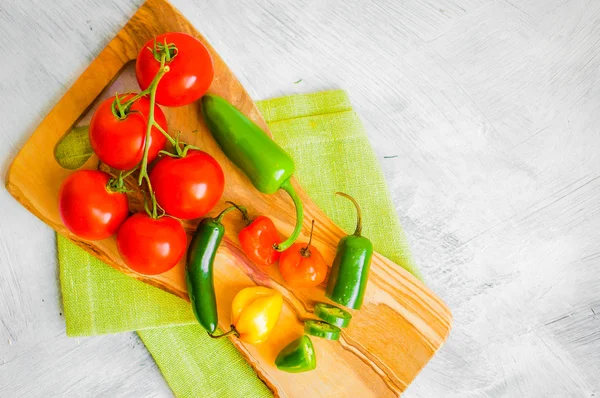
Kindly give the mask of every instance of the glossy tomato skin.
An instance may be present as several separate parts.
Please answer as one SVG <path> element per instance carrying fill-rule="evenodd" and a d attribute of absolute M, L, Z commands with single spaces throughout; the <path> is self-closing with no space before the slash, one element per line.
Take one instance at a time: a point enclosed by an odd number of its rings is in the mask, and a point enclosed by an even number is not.
<path fill-rule="evenodd" d="M 156 96 L 156 102 L 161 105 L 172 107 L 187 105 L 200 99 L 206 92 L 210 86 L 214 76 L 213 61 L 208 49 L 198 40 L 194 37 L 185 33 L 176 32 L 162 34 L 156 37 L 156 43 L 173 43 L 178 49 L 177 55 L 167 63 L 170 69 L 162 78 L 158 85 Z M 160 62 L 155 59 L 153 52 L 148 50 L 154 48 L 154 38 L 143 46 L 136 61 L 136 75 L 138 82 L 143 91 L 149 86 L 160 67 Z"/>
<path fill-rule="evenodd" d="M 289 248 L 282 252 L 279 261 L 279 265 L 280 271 L 285 281 L 292 287 L 313 287 L 318 285 L 324 281 L 327 274 L 328 268 L 321 254 L 317 248 L 311 245 L 307 248 L 310 249 L 305 253 L 306 244 L 300 243 L 295 243 Z"/>
<path fill-rule="evenodd" d="M 163 273 L 173 268 L 181 259 L 184 255 L 187 241 L 186 234 L 182 225 L 178 220 L 167 216 L 156 219 L 150 217 L 145 213 L 141 212 L 133 215 L 123 223 L 117 234 L 117 246 L 120 254 L 125 263 L 133 270 L 139 273 L 147 275 L 154 275 Z"/>
<path fill-rule="evenodd" d="M 165 157 L 159 160 L 150 173 L 149 177 L 159 205 L 169 214 L 175 217 L 186 220 L 202 217 L 212 210 L 222 196 L 224 189 L 224 172 L 218 163 L 212 156 L 205 152 L 197 150 L 189 150 L 186 156 L 182 158 Z"/>
<path fill-rule="evenodd" d="M 122 120 L 117 119 L 112 112 L 112 105 L 115 97 L 111 97 L 101 103 L 93 115 L 89 129 L 89 135 L 92 148 L 102 162 L 113 168 L 120 170 L 130 170 L 137 166 L 142 159 L 148 118 L 150 109 L 150 101 L 144 97 L 140 98 L 131 106 L 129 114 Z M 148 159 L 149 163 L 158 156 L 158 152 L 164 148 L 166 143 L 166 137 L 154 126 L 151 131 Z M 155 105 L 154 116 L 155 120 L 166 132 L 168 128 L 166 117 L 159 107 Z M 123 103 L 134 96 L 134 94 L 127 94 L 119 97 Z"/>
<path fill-rule="evenodd" d="M 79 237 L 88 240 L 98 240 L 105 239 L 116 233 L 119 227 L 125 220 L 129 213 L 127 196 L 123 193 L 109 192 L 106 187 L 111 176 L 101 171 L 93 170 L 80 170 L 70 175 L 63 183 L 59 192 L 59 210 L 62 221 L 69 230 Z"/>

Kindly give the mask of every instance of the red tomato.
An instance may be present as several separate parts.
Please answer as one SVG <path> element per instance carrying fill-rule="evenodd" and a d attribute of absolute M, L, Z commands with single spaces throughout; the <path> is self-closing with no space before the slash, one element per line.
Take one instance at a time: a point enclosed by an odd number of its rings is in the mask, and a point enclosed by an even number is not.
<path fill-rule="evenodd" d="M 296 243 L 280 254 L 279 263 L 280 271 L 285 281 L 292 287 L 311 287 L 316 286 L 323 282 L 327 274 L 328 268 L 321 254 L 316 247 L 310 245 L 306 251 L 306 244 Z"/>
<path fill-rule="evenodd" d="M 253 263 L 263 266 L 268 266 L 273 264 L 278 261 L 281 253 L 275 250 L 274 245 L 283 242 L 273 222 L 270 218 L 260 215 L 251 224 L 241 230 L 238 235 L 241 247 L 244 252 Z"/>
<path fill-rule="evenodd" d="M 175 32 L 160 35 L 156 37 L 156 43 L 173 43 L 177 48 L 177 55 L 167 63 L 170 69 L 159 82 L 156 93 L 156 103 L 166 106 L 173 107 L 186 105 L 196 101 L 205 94 L 212 82 L 214 74 L 212 58 L 207 48 L 198 40 L 194 37 L 185 33 Z M 160 68 L 160 62 L 155 59 L 153 52 L 147 49 L 154 49 L 154 38 L 143 45 L 136 62 L 136 77 L 142 90 L 146 89 L 151 83 Z"/>
<path fill-rule="evenodd" d="M 144 96 L 132 104 L 128 115 L 122 121 L 112 114 L 112 105 L 115 97 L 111 97 L 101 103 L 95 112 L 90 123 L 89 134 L 91 146 L 102 162 L 113 168 L 120 170 L 130 170 L 137 166 L 142 160 L 148 118 L 150 107 L 150 101 Z M 165 147 L 166 137 L 154 126 L 151 131 L 148 161 L 149 163 L 157 157 L 159 151 Z M 166 131 L 168 127 L 166 117 L 160 108 L 155 105 L 154 114 L 155 121 Z M 127 94 L 120 98 L 123 103 L 134 96 L 134 94 Z"/>
<path fill-rule="evenodd" d="M 95 170 L 80 170 L 70 175 L 62 184 L 59 194 L 59 210 L 62 221 L 69 230 L 79 237 L 89 240 L 99 240 L 107 238 L 116 233 L 119 227 L 128 216 L 128 200 L 126 194 L 108 191 L 107 187 L 110 177 L 107 173 Z"/>
<path fill-rule="evenodd" d="M 145 213 L 141 212 L 133 215 L 123 223 L 117 234 L 117 246 L 120 254 L 125 263 L 133 270 L 141 274 L 152 275 L 160 274 L 173 268 L 184 255 L 187 241 L 186 234 L 182 225 L 179 221 L 170 217 L 152 218 Z"/>
<path fill-rule="evenodd" d="M 151 171 L 149 176 L 158 204 L 169 214 L 175 217 L 186 220 L 202 217 L 214 208 L 223 194 L 224 188 L 224 174 L 219 164 L 212 156 L 205 152 L 197 150 L 189 150 L 186 156 L 182 158 L 165 157 L 159 160 Z"/>

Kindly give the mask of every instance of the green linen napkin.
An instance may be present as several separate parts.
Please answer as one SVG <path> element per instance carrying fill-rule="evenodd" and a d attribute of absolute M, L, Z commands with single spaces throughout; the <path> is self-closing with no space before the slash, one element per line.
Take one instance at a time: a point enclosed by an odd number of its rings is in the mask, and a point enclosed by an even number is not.
<path fill-rule="evenodd" d="M 270 392 L 228 340 L 211 340 L 197 323 L 187 302 L 161 290 L 126 276 L 106 265 L 61 236 L 57 238 L 61 285 L 68 336 L 82 336 L 131 331 L 136 331 L 149 350 L 176 396 L 181 397 L 226 397 L 241 396 L 255 397 L 272 396 Z M 348 201 L 333 194 L 337 191 L 347 192 L 357 199 L 363 209 L 363 234 L 371 239 L 376 250 L 419 277 L 418 271 L 411 261 L 407 242 L 399 223 L 378 162 L 370 146 L 358 116 L 352 109 L 347 95 L 342 89 L 305 95 L 297 95 L 261 101 L 257 104 L 276 141 L 292 155 L 297 165 L 297 176 L 302 186 L 321 209 L 335 222 L 351 234 L 355 225 L 355 211 Z"/>

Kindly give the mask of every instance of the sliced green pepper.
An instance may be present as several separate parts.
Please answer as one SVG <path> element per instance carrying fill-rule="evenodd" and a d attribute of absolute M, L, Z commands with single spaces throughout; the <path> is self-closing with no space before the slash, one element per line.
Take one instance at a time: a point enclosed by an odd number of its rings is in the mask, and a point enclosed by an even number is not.
<path fill-rule="evenodd" d="M 209 130 L 225 154 L 237 167 L 241 169 L 259 191 L 270 195 L 281 189 L 287 192 L 293 201 L 296 208 L 296 227 L 289 238 L 276 246 L 276 250 L 283 251 L 292 245 L 300 234 L 303 220 L 303 206 L 290 181 L 291 177 L 295 171 L 295 165 L 293 160 L 287 152 L 277 144 L 258 126 L 226 100 L 218 96 L 212 95 L 206 95 L 201 99 L 204 119 Z"/>
<path fill-rule="evenodd" d="M 352 315 L 348 312 L 338 307 L 324 303 L 318 303 L 315 305 L 314 312 L 315 316 L 333 325 L 340 327 L 346 327 L 349 325 Z"/>
<path fill-rule="evenodd" d="M 309 319 L 304 321 L 304 332 L 310 335 L 322 338 L 329 340 L 339 340 L 341 329 L 336 326 L 323 321 Z"/>
<path fill-rule="evenodd" d="M 354 234 L 342 238 L 338 244 L 335 258 L 331 270 L 326 291 L 326 296 L 335 302 L 353 309 L 359 309 L 362 305 L 368 279 L 371 260 L 373 251 L 373 247 L 371 241 L 361 235 L 362 229 L 362 220 L 360 208 L 355 199 L 345 193 L 337 192 L 336 194 L 340 195 L 349 199 L 353 202 L 357 212 L 357 224 Z"/>
<path fill-rule="evenodd" d="M 315 351 L 311 340 L 309 336 L 303 335 L 303 336 L 293 341 L 281 350 L 277 357 L 276 356 L 275 364 L 278 369 L 291 373 L 299 373 L 314 370 L 317 364 Z"/>
<path fill-rule="evenodd" d="M 224 215 L 233 210 L 238 209 L 245 215 L 246 209 L 242 206 L 233 205 L 225 209 L 215 218 L 208 217 L 201 220 L 190 243 L 187 254 L 186 271 L 186 279 L 188 292 L 194 313 L 199 323 L 211 335 L 217 330 L 218 316 L 216 299 L 213 280 L 213 264 L 217 250 L 223 238 L 225 228 L 221 222 Z"/>

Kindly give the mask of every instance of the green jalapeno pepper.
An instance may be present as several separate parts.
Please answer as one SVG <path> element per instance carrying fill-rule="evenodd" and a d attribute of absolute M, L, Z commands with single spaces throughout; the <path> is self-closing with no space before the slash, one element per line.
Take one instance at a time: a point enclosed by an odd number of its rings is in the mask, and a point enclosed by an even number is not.
<path fill-rule="evenodd" d="M 304 335 L 293 341 L 281 350 L 277 357 L 276 356 L 275 364 L 278 369 L 284 371 L 291 373 L 299 373 L 314 370 L 317 364 L 316 356 L 312 342 L 309 336 Z"/>
<path fill-rule="evenodd" d="M 224 236 L 225 228 L 221 222 L 225 214 L 238 208 L 246 218 L 246 209 L 242 206 L 233 205 L 225 209 L 215 218 L 208 217 L 201 220 L 190 243 L 187 254 L 186 271 L 186 279 L 188 292 L 194 313 L 199 323 L 212 335 L 216 330 L 218 322 L 217 306 L 213 280 L 213 265 L 216 253 Z"/>
<path fill-rule="evenodd" d="M 362 221 L 360 208 L 355 199 L 348 195 L 340 192 L 335 193 L 347 198 L 353 202 L 357 212 L 357 223 L 355 232 L 351 235 L 343 237 L 338 244 L 335 258 L 331 270 L 326 291 L 326 296 L 332 300 L 349 308 L 355 309 L 359 309 L 362 304 L 367 283 L 373 248 L 371 241 L 361 235 L 362 229 Z"/>
<path fill-rule="evenodd" d="M 259 191 L 270 195 L 281 189 L 287 192 L 293 201 L 296 209 L 296 225 L 290 237 L 283 242 L 276 245 L 276 250 L 283 251 L 291 246 L 300 234 L 303 220 L 303 206 L 291 183 L 290 179 L 295 171 L 295 165 L 293 160 L 287 152 L 277 144 L 258 126 L 223 98 L 213 95 L 206 95 L 201 99 L 204 119 L 209 130 L 225 154 L 237 167 L 241 169 Z"/>

